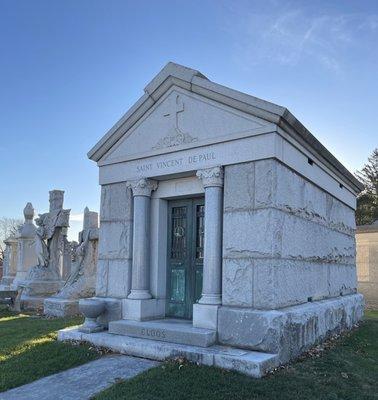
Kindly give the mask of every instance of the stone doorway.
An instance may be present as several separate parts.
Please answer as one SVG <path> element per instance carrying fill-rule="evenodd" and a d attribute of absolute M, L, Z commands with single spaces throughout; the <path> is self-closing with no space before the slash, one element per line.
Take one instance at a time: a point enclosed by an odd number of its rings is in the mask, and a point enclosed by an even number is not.
<path fill-rule="evenodd" d="M 166 316 L 170 317 L 186 319 L 192 319 L 193 311 L 193 304 L 200 299 L 202 291 L 204 244 L 204 233 L 205 211 L 204 198 L 196 198 L 194 199 L 189 199 L 169 201 L 168 208 L 168 242 L 167 265 L 167 295 Z"/>

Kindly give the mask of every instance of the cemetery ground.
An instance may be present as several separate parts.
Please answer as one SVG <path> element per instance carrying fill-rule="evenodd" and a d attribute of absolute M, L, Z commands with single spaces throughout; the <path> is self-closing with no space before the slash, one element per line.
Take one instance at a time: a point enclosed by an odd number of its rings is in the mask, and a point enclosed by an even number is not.
<path fill-rule="evenodd" d="M 83 318 L 65 318 L 47 319 L 41 316 L 26 314 L 17 314 L 8 311 L 4 308 L 0 308 L 0 392 L 29 383 L 38 379 L 79 365 L 97 358 L 101 355 L 85 345 L 75 346 L 57 341 L 57 330 L 82 323 Z"/>
<path fill-rule="evenodd" d="M 237 373 L 225 371 L 214 368 L 189 364 L 185 362 L 167 362 L 130 380 L 117 383 L 109 389 L 97 395 L 96 399 L 147 399 L 204 399 L 208 400 L 235 399 L 241 400 L 248 399 L 344 399 L 378 399 L 378 311 L 368 311 L 360 328 L 327 343 L 323 348 L 317 349 L 288 366 L 280 369 L 262 379 L 254 379 Z M 82 323 L 82 318 L 61 319 L 48 319 L 38 316 L 11 313 L 0 309 L 0 392 L 35 380 L 45 376 L 77 366 L 102 356 L 87 345 L 74 346 L 70 344 L 56 341 L 57 329 Z"/>

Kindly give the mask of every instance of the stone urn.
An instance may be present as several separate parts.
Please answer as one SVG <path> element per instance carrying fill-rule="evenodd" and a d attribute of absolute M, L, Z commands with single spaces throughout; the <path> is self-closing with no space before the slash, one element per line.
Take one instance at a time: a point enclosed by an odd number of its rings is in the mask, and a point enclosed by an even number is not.
<path fill-rule="evenodd" d="M 85 299 L 79 299 L 79 310 L 85 317 L 84 324 L 79 327 L 79 331 L 86 333 L 92 333 L 102 331 L 105 327 L 97 322 L 97 318 L 105 311 L 105 302 L 101 300 L 94 298 L 89 298 Z"/>

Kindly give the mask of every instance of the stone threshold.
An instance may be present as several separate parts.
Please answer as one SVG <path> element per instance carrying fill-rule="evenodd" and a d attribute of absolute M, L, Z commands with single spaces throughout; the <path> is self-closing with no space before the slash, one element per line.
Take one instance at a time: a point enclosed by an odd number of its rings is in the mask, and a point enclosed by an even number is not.
<path fill-rule="evenodd" d="M 157 320 L 143 321 L 123 320 L 113 321 L 109 323 L 109 333 L 128 336 L 132 337 L 150 339 L 160 341 L 204 347 L 208 347 L 216 343 L 216 331 L 211 329 L 197 328 L 193 326 L 192 321 L 166 318 Z"/>
<path fill-rule="evenodd" d="M 113 334 L 106 332 L 101 332 L 88 334 L 79 331 L 77 327 L 71 327 L 58 331 L 58 340 L 62 341 L 67 340 L 86 342 L 90 343 L 95 346 L 108 348 L 115 352 L 128 355 L 160 361 L 178 358 L 184 358 L 191 362 L 236 371 L 257 378 L 264 376 L 267 372 L 273 369 L 279 365 L 279 358 L 277 354 L 264 353 L 217 345 L 213 345 L 207 348 L 161 341 Z"/>

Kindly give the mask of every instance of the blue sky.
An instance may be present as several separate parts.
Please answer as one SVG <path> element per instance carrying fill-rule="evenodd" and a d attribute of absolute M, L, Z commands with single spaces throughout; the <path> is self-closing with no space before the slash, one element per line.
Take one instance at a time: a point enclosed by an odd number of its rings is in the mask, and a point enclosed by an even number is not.
<path fill-rule="evenodd" d="M 38 212 L 46 212 L 48 207 L 48 191 L 54 188 L 66 190 L 65 206 L 73 211 L 71 237 L 75 236 L 81 225 L 80 218 L 85 205 L 96 211 L 99 207 L 99 191 L 96 165 L 87 159 L 86 153 L 134 102 L 142 95 L 145 84 L 170 60 L 199 70 L 214 81 L 287 107 L 352 172 L 361 167 L 378 142 L 378 1 L 347 1 L 257 1 L 193 0 L 189 1 L 47 0 L 0 0 L 0 161 L 2 182 L 0 192 L 0 216 L 19 217 L 27 201 L 31 201 Z"/>

